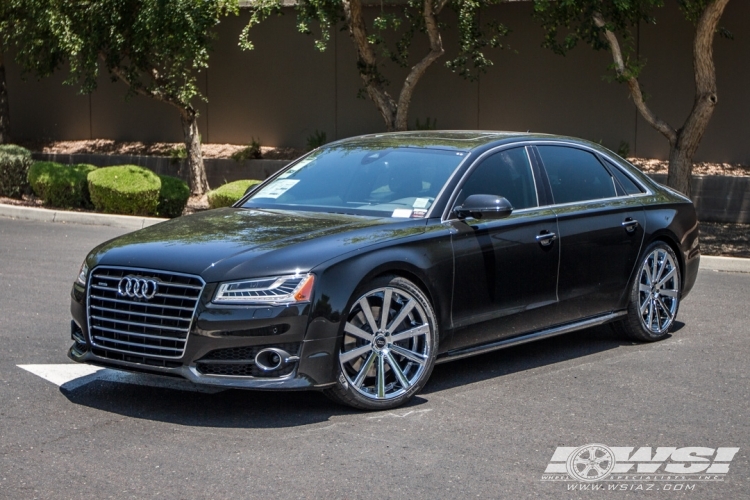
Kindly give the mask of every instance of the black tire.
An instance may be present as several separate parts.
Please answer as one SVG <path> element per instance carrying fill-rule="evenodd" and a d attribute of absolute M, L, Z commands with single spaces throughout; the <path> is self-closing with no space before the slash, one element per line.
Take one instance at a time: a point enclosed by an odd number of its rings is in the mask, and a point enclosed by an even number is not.
<path fill-rule="evenodd" d="M 433 308 L 422 290 L 409 280 L 396 276 L 381 276 L 355 291 L 349 310 L 343 320 L 340 346 L 336 359 L 338 373 L 336 385 L 323 392 L 335 402 L 366 410 L 387 410 L 403 405 L 424 387 L 433 369 L 438 347 L 438 327 Z M 388 311 L 383 318 L 383 303 L 388 300 Z M 365 311 L 366 306 L 369 310 L 370 319 Z"/>
<path fill-rule="evenodd" d="M 679 262 L 672 248 L 663 241 L 656 241 L 648 246 L 640 257 L 631 289 L 626 317 L 612 324 L 615 331 L 633 340 L 647 342 L 659 341 L 666 337 L 673 325 L 678 312 L 681 295 L 681 287 L 682 283 Z"/>

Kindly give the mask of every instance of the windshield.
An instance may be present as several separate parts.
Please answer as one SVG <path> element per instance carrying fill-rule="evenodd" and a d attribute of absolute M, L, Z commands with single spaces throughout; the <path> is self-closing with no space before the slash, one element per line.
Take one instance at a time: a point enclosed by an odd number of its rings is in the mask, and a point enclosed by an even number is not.
<path fill-rule="evenodd" d="M 317 211 L 407 218 L 424 217 L 440 190 L 465 156 L 465 152 L 418 148 L 401 148 L 373 149 L 351 146 L 334 146 L 316 152 L 300 161 L 285 171 L 273 181 L 252 195 L 242 207 L 249 208 L 269 208 Z"/>

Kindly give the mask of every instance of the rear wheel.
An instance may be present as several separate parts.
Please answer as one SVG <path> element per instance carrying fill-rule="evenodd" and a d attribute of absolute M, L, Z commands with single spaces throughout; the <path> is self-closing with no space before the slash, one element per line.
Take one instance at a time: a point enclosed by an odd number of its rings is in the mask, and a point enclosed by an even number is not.
<path fill-rule="evenodd" d="M 635 340 L 646 341 L 657 341 L 666 337 L 675 320 L 678 311 L 681 294 L 681 276 L 677 258 L 673 250 L 665 242 L 657 241 L 650 245 L 644 253 L 632 288 L 626 317 L 614 324 L 615 329 Z"/>
<path fill-rule="evenodd" d="M 388 276 L 377 279 L 355 292 L 355 299 L 345 320 L 342 342 L 338 354 L 339 375 L 335 386 L 325 392 L 334 400 L 360 409 L 375 410 L 390 409 L 404 404 L 425 385 L 433 369 L 438 343 L 438 329 L 433 309 L 424 293 L 412 282 L 401 277 Z"/>

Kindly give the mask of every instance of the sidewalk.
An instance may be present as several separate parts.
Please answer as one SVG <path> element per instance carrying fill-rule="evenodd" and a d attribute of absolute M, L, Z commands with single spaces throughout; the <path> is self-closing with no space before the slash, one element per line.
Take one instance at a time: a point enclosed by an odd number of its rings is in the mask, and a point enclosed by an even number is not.
<path fill-rule="evenodd" d="M 12 218 L 46 222 L 73 223 L 77 224 L 109 226 L 136 230 L 165 221 L 170 219 L 148 217 L 105 214 L 86 212 L 78 212 L 0 204 L 0 216 Z"/>
<path fill-rule="evenodd" d="M 77 212 L 0 204 L 0 217 L 4 217 L 47 222 L 69 223 L 115 227 L 137 230 L 146 227 L 165 221 L 170 219 L 147 217 L 117 215 L 82 212 Z M 700 268 L 706 270 L 732 272 L 750 273 L 750 259 L 701 255 Z"/>

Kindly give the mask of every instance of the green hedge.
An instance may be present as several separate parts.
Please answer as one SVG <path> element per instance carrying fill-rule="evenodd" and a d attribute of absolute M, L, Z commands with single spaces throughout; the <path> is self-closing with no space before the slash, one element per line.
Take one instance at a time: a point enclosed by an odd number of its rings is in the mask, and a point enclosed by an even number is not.
<path fill-rule="evenodd" d="M 161 182 L 161 187 L 157 210 L 157 215 L 164 217 L 173 218 L 181 215 L 185 207 L 190 196 L 190 190 L 188 185 L 180 179 L 169 176 L 159 175 Z"/>
<path fill-rule="evenodd" d="M 28 181 L 28 172 L 33 162 L 30 151 L 15 145 L 0 145 L 0 196 L 4 196 L 16 198 L 21 198 L 23 194 L 30 193 L 30 187 Z"/>
<path fill-rule="evenodd" d="M 245 193 L 249 187 L 260 183 L 262 181 L 256 180 L 239 180 L 234 182 L 228 183 L 214 190 L 210 191 L 207 196 L 210 209 L 230 206 L 240 199 Z"/>
<path fill-rule="evenodd" d="M 36 162 L 30 168 L 28 174 L 28 180 L 35 194 L 44 201 L 45 205 L 62 208 L 87 208 L 91 206 L 87 177 L 90 172 L 97 168 L 92 165 L 83 164 L 75 165 L 68 165 L 52 162 Z"/>
<path fill-rule="evenodd" d="M 156 215 L 161 187 L 161 181 L 155 173 L 147 169 L 132 165 L 123 165 L 96 169 L 88 174 L 88 183 L 91 199 L 97 211 L 108 213 L 112 213 L 132 215 Z"/>

